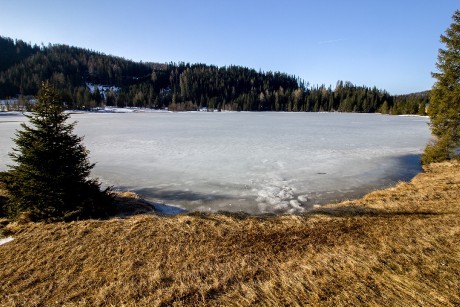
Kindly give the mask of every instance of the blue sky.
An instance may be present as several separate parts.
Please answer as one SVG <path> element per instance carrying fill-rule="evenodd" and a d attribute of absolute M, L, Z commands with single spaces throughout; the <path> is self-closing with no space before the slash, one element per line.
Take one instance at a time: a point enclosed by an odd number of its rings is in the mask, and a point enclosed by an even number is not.
<path fill-rule="evenodd" d="M 335 86 L 337 80 L 349 81 L 358 85 L 374 86 L 388 91 L 392 94 L 402 94 L 430 89 L 433 83 L 430 72 L 435 71 L 438 49 L 443 47 L 438 38 L 449 27 L 454 11 L 460 8 L 456 0 L 389 0 L 273 1 L 245 0 L 222 1 L 216 0 L 174 1 L 118 1 L 0 0 L 0 35 L 38 44 L 59 43 L 82 47 L 138 61 L 203 63 L 218 65 L 240 65 L 264 71 L 280 71 L 295 75 L 314 85 L 323 84 Z"/>

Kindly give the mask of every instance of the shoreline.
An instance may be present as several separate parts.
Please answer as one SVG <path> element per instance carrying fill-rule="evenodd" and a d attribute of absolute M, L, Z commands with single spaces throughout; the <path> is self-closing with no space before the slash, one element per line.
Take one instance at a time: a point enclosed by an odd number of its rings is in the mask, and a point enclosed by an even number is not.
<path fill-rule="evenodd" d="M 335 111 L 331 112 L 321 111 L 316 112 L 298 111 L 290 111 L 292 112 L 284 111 L 231 111 L 227 110 L 217 111 L 202 111 L 198 110 L 194 111 L 172 111 L 164 109 L 155 109 L 131 107 L 107 107 L 105 108 L 100 108 L 97 110 L 65 110 L 64 112 L 72 115 L 85 114 L 110 114 L 119 113 L 117 114 L 135 113 L 139 114 L 146 113 L 200 113 L 204 114 L 209 113 L 269 113 L 296 114 L 302 113 L 323 114 L 373 114 L 387 116 L 414 117 L 429 118 L 429 115 L 411 114 L 389 114 L 377 112 L 366 113 L 364 112 L 347 112 Z M 10 115 L 24 116 L 24 113 L 31 113 L 28 111 L 0 111 L 0 116 L 5 115 L 5 116 Z"/>
<path fill-rule="evenodd" d="M 347 190 L 333 191 L 322 191 L 309 193 L 308 200 L 303 201 L 302 210 L 294 212 L 279 211 L 263 212 L 247 210 L 228 210 L 216 208 L 215 210 L 188 210 L 182 206 L 171 204 L 171 202 L 160 202 L 156 199 L 152 200 L 141 193 L 137 193 L 135 189 L 124 190 L 124 189 L 114 190 L 114 195 L 125 195 L 126 201 L 130 203 L 138 203 L 142 209 L 137 208 L 133 210 L 139 210 L 145 213 L 151 213 L 167 217 L 174 217 L 179 215 L 210 214 L 222 214 L 226 215 L 241 214 L 246 216 L 259 217 L 268 217 L 288 215 L 299 216 L 306 214 L 312 213 L 323 208 L 364 199 L 369 195 L 376 192 L 390 190 L 401 184 L 408 184 L 417 177 L 425 173 L 421 166 L 419 172 L 403 179 L 394 180 L 392 179 L 380 184 L 375 183 L 351 188 Z M 295 194 L 295 199 L 303 197 L 305 193 L 300 193 L 299 195 Z M 147 204 L 152 210 L 147 210 L 145 206 Z M 212 203 L 206 205 L 211 207 Z M 229 202 L 235 203 L 229 199 Z M 252 203 L 256 202 L 253 199 Z"/>
<path fill-rule="evenodd" d="M 149 194 L 148 189 L 142 188 L 130 188 L 116 187 L 116 191 L 129 191 L 135 193 L 137 198 L 140 198 L 151 205 L 157 213 L 168 216 L 173 216 L 179 214 L 202 213 L 211 213 L 246 214 L 251 216 L 280 215 L 287 214 L 300 215 L 311 211 L 324 205 L 343 202 L 362 198 L 375 191 L 391 188 L 402 182 L 409 182 L 415 177 L 423 172 L 420 162 L 420 155 L 414 155 L 414 157 L 404 158 L 401 165 L 395 167 L 402 168 L 407 172 L 401 176 L 389 175 L 367 183 L 334 190 L 306 191 L 294 191 L 291 198 L 283 200 L 285 202 L 292 202 L 292 209 L 288 210 L 282 209 L 274 209 L 277 204 L 261 203 L 257 200 L 260 195 L 254 194 L 244 199 L 238 198 L 223 197 L 216 200 L 207 200 L 215 194 L 207 194 L 195 193 L 201 196 L 194 200 L 185 200 L 176 195 L 171 199 L 160 199 L 153 193 Z M 179 195 L 185 194 L 195 195 L 191 190 L 186 192 L 179 192 Z M 268 196 L 269 200 L 276 197 L 276 192 Z M 200 206 L 191 206 L 192 203 L 198 203 Z M 410 172 L 406 171 L 411 168 Z"/>

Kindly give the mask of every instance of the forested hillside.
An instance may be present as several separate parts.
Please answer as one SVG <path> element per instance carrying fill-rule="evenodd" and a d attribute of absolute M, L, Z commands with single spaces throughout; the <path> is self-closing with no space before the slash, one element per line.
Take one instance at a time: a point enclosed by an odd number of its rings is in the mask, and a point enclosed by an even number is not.
<path fill-rule="evenodd" d="M 325 111 L 358 112 L 378 112 L 394 114 L 424 114 L 428 96 L 427 92 L 412 95 L 394 96 L 375 87 L 357 86 L 349 82 L 338 81 L 335 88 L 323 86 L 311 86 L 293 75 L 279 72 L 263 72 L 240 66 L 219 67 L 205 64 L 172 63 L 166 64 L 135 62 L 85 49 L 63 45 L 33 46 L 22 41 L 0 37 L 0 99 L 13 98 L 36 95 L 41 81 L 48 80 L 55 85 L 69 108 L 84 109 L 104 106 L 166 108 L 176 111 L 206 108 L 212 110 L 257 111 Z"/>

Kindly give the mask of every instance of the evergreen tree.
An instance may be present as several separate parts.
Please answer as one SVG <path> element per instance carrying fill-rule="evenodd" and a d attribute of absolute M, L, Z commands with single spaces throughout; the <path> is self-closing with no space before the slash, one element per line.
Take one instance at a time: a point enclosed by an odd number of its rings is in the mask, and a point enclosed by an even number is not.
<path fill-rule="evenodd" d="M 445 35 L 441 35 L 441 42 L 445 44 L 446 49 L 439 49 L 437 68 L 439 72 L 431 74 L 437 79 L 432 89 L 430 103 L 428 110 L 431 122 L 432 133 L 436 137 L 435 141 L 427 146 L 422 161 L 424 163 L 440 161 L 460 156 L 458 149 L 460 145 L 460 12 L 458 9 L 453 16 L 453 22 L 446 31 Z"/>
<path fill-rule="evenodd" d="M 64 108 L 53 86 L 47 82 L 42 84 L 42 88 L 38 97 L 38 102 L 35 106 L 32 115 L 28 117 L 32 126 L 21 124 L 23 130 L 16 132 L 15 147 L 10 155 L 16 164 L 10 167 L 9 171 L 2 174 L 1 178 L 10 197 L 7 209 L 9 215 L 13 217 L 24 211 L 29 212 L 35 220 L 65 220 L 92 217 L 102 217 L 112 212 L 112 202 L 106 191 L 100 192 L 100 185 L 96 180 L 88 179 L 91 169 L 95 166 L 88 161 L 88 152 L 82 144 L 82 138 L 72 133 L 76 123 L 65 123 L 70 115 L 63 113 Z"/>

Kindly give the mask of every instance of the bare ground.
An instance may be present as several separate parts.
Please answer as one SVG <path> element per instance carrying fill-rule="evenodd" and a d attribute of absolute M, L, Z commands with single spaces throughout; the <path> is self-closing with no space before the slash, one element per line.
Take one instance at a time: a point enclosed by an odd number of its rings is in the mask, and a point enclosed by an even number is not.
<path fill-rule="evenodd" d="M 39 305 L 89 306 L 112 305 L 140 306 L 193 305 L 311 305 L 460 306 L 460 162 L 446 162 L 429 166 L 409 183 L 401 183 L 390 189 L 373 192 L 358 200 L 325 206 L 311 213 L 299 216 L 286 215 L 261 218 L 241 215 L 193 214 L 165 217 L 142 215 L 103 221 L 91 220 L 68 223 L 9 223 L 1 223 L 4 235 L 12 234 L 15 240 L 0 246 L 0 306 Z"/>

